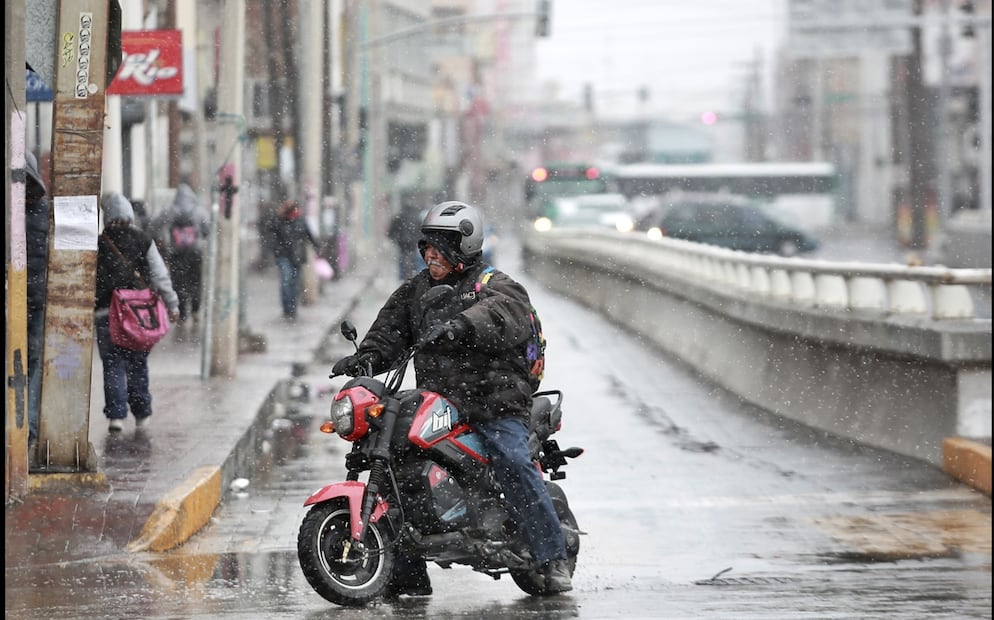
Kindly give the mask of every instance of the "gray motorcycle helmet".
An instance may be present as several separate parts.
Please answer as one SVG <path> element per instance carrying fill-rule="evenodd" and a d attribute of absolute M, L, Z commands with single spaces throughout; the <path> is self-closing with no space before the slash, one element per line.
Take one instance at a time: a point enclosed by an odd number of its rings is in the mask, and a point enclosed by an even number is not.
<path fill-rule="evenodd" d="M 475 258 L 482 254 L 482 249 L 484 238 L 484 225 L 482 215 L 476 207 L 457 201 L 446 201 L 432 207 L 425 216 L 421 225 L 421 232 L 427 238 L 435 237 L 439 234 L 454 241 L 458 240 L 458 246 L 451 249 L 458 253 L 458 262 L 469 263 Z"/>

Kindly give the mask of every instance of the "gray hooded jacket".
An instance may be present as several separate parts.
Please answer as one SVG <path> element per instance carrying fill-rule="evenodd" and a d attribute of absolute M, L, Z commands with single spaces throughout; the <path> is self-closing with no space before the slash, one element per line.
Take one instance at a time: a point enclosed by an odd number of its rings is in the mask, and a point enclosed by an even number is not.
<path fill-rule="evenodd" d="M 209 214 L 200 204 L 198 196 L 187 183 L 179 183 L 171 205 L 151 222 L 150 231 L 162 250 L 168 253 L 172 243 L 170 233 L 173 223 L 178 219 L 183 219 L 193 223 L 198 229 L 198 237 L 195 250 L 202 252 L 205 246 L 210 224 Z"/>

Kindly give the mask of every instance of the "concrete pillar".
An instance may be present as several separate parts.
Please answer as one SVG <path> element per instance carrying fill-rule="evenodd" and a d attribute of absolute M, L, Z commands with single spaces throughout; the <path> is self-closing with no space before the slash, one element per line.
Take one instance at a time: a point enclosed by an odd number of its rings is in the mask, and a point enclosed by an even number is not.
<path fill-rule="evenodd" d="M 71 35 L 73 43 L 62 55 L 74 61 L 57 63 L 53 120 L 52 177 L 49 189 L 55 222 L 68 221 L 70 225 L 61 232 L 58 226 L 51 229 L 45 325 L 45 345 L 42 382 L 42 415 L 40 420 L 39 447 L 45 457 L 42 466 L 50 471 L 69 472 L 93 471 L 97 468 L 96 456 L 89 441 L 89 410 L 93 349 L 93 302 L 97 253 L 98 211 L 103 155 L 103 134 L 106 97 L 106 44 L 108 33 L 108 1 L 61 0 L 57 29 L 67 41 Z"/>
<path fill-rule="evenodd" d="M 322 138 L 327 135 L 322 117 L 322 97 L 317 94 L 322 86 L 323 56 L 324 16 L 322 0 L 301 0 L 298 9 L 300 44 L 298 55 L 300 66 L 298 76 L 301 82 L 299 92 L 308 94 L 298 99 L 298 111 L 302 130 L 300 134 L 302 159 L 299 173 L 302 209 L 310 228 L 316 234 L 320 230 L 319 213 L 322 189 L 320 181 L 322 177 L 321 144 Z M 315 304 L 318 294 L 318 280 L 310 261 L 301 274 L 301 302 L 305 305 Z"/>
<path fill-rule="evenodd" d="M 236 193 L 227 198 L 222 190 L 217 230 L 216 278 L 207 294 L 212 296 L 209 332 L 204 343 L 210 350 L 210 376 L 234 376 L 238 352 L 239 242 L 240 201 Z M 245 0 L 225 0 L 221 42 L 221 65 L 218 88 L 218 117 L 222 119 L 239 119 L 243 117 L 245 21 Z M 211 180 L 223 188 L 228 183 L 237 188 L 241 185 L 242 151 L 240 143 L 240 126 L 236 121 L 224 120 L 219 123 L 217 138 L 218 151 L 227 157 L 220 167 L 220 178 Z"/>
<path fill-rule="evenodd" d="M 892 189 L 890 111 L 888 89 L 890 85 L 887 54 L 868 52 L 861 54 L 860 71 L 860 107 L 863 112 L 860 116 L 861 133 L 857 187 L 857 207 L 856 220 L 877 227 L 887 226 L 892 222 L 891 203 Z"/>
<path fill-rule="evenodd" d="M 128 167 L 130 171 L 129 187 L 131 188 L 129 198 L 145 200 L 147 210 L 152 208 L 148 195 L 145 169 L 148 152 L 146 148 L 145 129 L 146 123 L 138 123 L 129 127 L 130 159 Z M 134 31 L 143 29 L 143 0 L 118 0 L 122 11 L 122 31 Z M 108 107 L 115 106 L 120 110 L 120 96 L 109 96 L 108 101 Z M 123 140 L 120 129 L 117 130 L 119 145 Z M 123 151 L 119 165 L 123 170 Z M 108 180 L 105 175 L 104 180 L 106 189 Z M 105 167 L 108 159 L 105 155 Z M 119 127 L 121 123 L 115 123 Z"/>
<path fill-rule="evenodd" d="M 107 96 L 104 130 L 104 145 L 102 167 L 102 193 L 113 192 L 123 192 L 123 155 L 121 117 L 121 97 L 116 95 Z"/>
<path fill-rule="evenodd" d="M 5 504 L 12 497 L 23 497 L 27 492 L 28 485 L 27 336 L 27 318 L 26 289 L 27 276 L 25 230 L 25 181 L 14 181 L 10 171 L 25 168 L 25 150 L 27 134 L 26 116 L 12 110 L 26 110 L 25 79 L 25 13 L 24 0 L 5 2 L 5 23 L 9 26 L 5 38 L 5 66 L 9 98 L 7 108 L 10 117 L 5 125 L 6 159 L 5 241 L 7 250 L 5 309 L 5 363 L 7 375 L 5 409 L 5 436 L 7 448 L 5 463 Z"/>

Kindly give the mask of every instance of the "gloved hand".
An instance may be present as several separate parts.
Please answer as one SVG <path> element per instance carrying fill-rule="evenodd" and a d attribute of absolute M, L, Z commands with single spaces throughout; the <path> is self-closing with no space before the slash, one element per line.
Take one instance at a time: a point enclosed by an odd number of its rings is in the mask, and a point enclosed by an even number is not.
<path fill-rule="evenodd" d="M 437 324 L 430 328 L 422 339 L 422 344 L 427 345 L 438 345 L 457 342 L 463 338 L 469 330 L 469 323 L 462 318 L 458 317 L 443 323 Z"/>
<path fill-rule="evenodd" d="M 333 367 L 333 376 L 346 375 L 355 377 L 365 373 L 376 366 L 378 361 L 378 357 L 375 353 L 367 352 L 366 353 L 349 355 L 339 360 Z"/>

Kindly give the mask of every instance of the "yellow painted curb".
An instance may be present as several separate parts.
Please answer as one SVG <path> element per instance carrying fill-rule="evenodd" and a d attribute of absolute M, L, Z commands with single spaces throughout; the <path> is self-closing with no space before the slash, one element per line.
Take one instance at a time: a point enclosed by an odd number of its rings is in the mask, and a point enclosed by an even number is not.
<path fill-rule="evenodd" d="M 143 528 L 139 537 L 128 545 L 128 550 L 133 552 L 150 551 L 159 552 L 171 550 L 185 542 L 208 522 L 221 499 L 221 469 L 216 466 L 205 466 L 195 471 L 189 478 L 158 502 Z"/>
<path fill-rule="evenodd" d="M 943 471 L 957 479 L 990 496 L 992 491 L 992 446 L 962 438 L 945 438 L 942 445 L 943 459 Z"/>
<path fill-rule="evenodd" d="M 80 488 L 85 488 L 104 492 L 110 488 L 104 472 L 62 473 L 32 472 L 28 479 L 28 492 L 78 492 Z"/>

